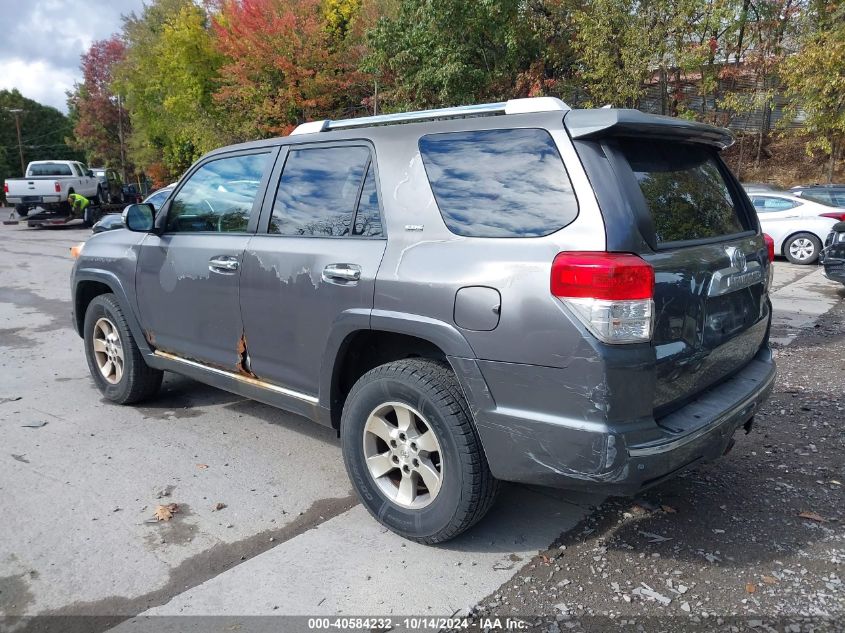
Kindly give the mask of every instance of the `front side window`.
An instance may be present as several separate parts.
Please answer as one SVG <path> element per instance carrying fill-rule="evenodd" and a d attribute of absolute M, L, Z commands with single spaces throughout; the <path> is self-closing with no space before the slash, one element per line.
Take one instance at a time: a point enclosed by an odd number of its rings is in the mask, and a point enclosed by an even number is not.
<path fill-rule="evenodd" d="M 451 232 L 462 236 L 483 237 L 534 237 L 547 235 L 560 229 L 572 222 L 578 214 L 577 200 L 559 152 L 547 130 L 530 129 L 504 129 L 434 134 L 422 137 L 418 143 L 429 181 L 444 222 Z"/>
<path fill-rule="evenodd" d="M 371 162 L 368 148 L 361 146 L 294 148 L 288 155 L 279 184 L 268 229 L 269 233 L 289 236 L 340 237 L 350 235 L 372 236 L 381 234 L 381 225 L 378 213 L 378 203 L 374 179 L 368 192 L 364 180 Z M 360 221 L 355 221 L 356 212 L 360 212 Z M 360 198 L 362 210 L 358 211 Z M 375 206 L 375 216 L 373 216 L 373 202 Z"/>
<path fill-rule="evenodd" d="M 263 175 L 269 163 L 270 153 L 262 153 L 222 158 L 206 163 L 196 170 L 175 196 L 169 208 L 166 226 L 167 232 L 246 232 L 250 214 L 257 196 Z"/>
<path fill-rule="evenodd" d="M 733 235 L 745 231 L 738 210 L 739 206 L 731 193 L 714 151 L 705 146 L 644 138 L 620 139 L 620 148 L 635 176 L 653 223 L 657 244 L 715 238 Z"/>

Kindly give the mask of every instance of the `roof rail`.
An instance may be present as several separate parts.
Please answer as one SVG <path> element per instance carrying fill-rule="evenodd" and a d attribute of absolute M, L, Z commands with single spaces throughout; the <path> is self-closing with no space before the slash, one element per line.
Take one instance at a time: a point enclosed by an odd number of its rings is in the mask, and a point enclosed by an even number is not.
<path fill-rule="evenodd" d="M 569 106 L 559 99 L 553 97 L 516 98 L 504 102 L 463 106 L 371 116 L 340 120 L 324 120 L 312 121 L 301 124 L 292 131 L 291 135 L 308 134 L 332 130 L 336 130 L 428 120 L 494 115 L 532 113 L 570 110 Z"/>

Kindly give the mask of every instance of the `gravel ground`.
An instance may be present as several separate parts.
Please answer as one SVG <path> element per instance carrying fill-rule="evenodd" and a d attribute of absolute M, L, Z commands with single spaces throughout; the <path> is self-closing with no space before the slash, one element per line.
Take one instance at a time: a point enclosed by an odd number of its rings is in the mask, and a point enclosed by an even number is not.
<path fill-rule="evenodd" d="M 553 547 L 535 557 L 519 574 L 472 610 L 472 629 L 489 630 L 515 625 L 504 618 L 516 617 L 522 630 L 549 631 L 778 631 L 845 631 L 845 431 L 845 302 L 841 302 L 814 327 L 788 347 L 776 350 L 779 373 L 774 393 L 761 412 L 750 435 L 738 435 L 734 450 L 720 461 L 702 466 L 631 499 L 609 499 L 576 528 L 563 535 Z"/>

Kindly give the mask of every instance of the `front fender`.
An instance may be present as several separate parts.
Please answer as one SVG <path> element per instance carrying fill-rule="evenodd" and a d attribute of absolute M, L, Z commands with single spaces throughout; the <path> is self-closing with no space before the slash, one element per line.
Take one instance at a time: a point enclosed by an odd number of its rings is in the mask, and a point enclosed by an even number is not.
<path fill-rule="evenodd" d="M 77 294 L 80 283 L 87 281 L 97 282 L 106 285 L 118 300 L 136 343 L 141 352 L 146 356 L 153 353 L 144 334 L 135 309 L 135 304 L 120 278 L 114 272 L 100 268 L 81 266 L 74 272 L 72 287 L 73 307 L 73 320 L 75 329 L 80 336 L 84 336 L 82 329 L 84 322 L 84 314 L 77 314 Z"/>

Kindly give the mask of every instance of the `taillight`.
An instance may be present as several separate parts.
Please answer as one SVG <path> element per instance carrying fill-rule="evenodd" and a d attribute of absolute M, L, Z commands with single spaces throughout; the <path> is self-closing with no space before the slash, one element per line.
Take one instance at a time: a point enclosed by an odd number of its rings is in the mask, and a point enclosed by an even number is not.
<path fill-rule="evenodd" d="M 828 212 L 820 214 L 820 217 L 823 217 L 835 219 L 839 221 L 845 221 L 845 212 Z"/>
<path fill-rule="evenodd" d="M 4 190 L 5 194 L 8 194 L 9 192 L 9 186 L 7 182 L 4 182 Z"/>
<path fill-rule="evenodd" d="M 653 327 L 654 302 L 654 270 L 648 263 L 635 255 L 623 253 L 585 252 L 563 252 L 556 256 L 552 265 L 550 288 L 552 294 L 562 300 L 582 323 L 601 341 L 612 344 L 646 342 L 650 340 Z"/>
<path fill-rule="evenodd" d="M 775 256 L 775 247 L 773 238 L 767 234 L 763 234 L 764 241 L 765 241 L 768 253 L 768 258 L 770 263 L 774 262 Z"/>
<path fill-rule="evenodd" d="M 773 238 L 769 235 L 764 233 L 763 237 L 766 245 L 768 257 L 768 263 L 766 267 L 766 289 L 770 289 L 772 287 L 774 267 L 775 251 L 775 246 Z"/>
<path fill-rule="evenodd" d="M 61 183 L 57 181 L 54 183 L 55 192 L 57 193 L 61 193 Z"/>

